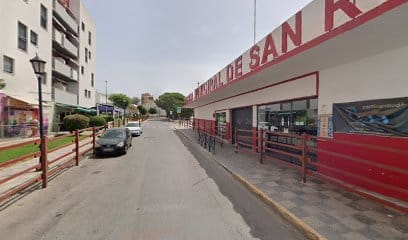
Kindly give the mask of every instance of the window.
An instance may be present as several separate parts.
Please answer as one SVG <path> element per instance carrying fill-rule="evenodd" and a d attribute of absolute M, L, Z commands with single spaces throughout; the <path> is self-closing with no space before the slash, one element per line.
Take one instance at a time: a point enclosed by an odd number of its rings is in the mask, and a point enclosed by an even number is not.
<path fill-rule="evenodd" d="M 9 73 L 13 73 L 14 71 L 14 59 L 13 59 L 9 57 L 4 55 L 3 58 L 3 71 Z"/>
<path fill-rule="evenodd" d="M 84 94 L 85 92 L 85 96 L 87 99 L 88 94 L 88 90 L 85 89 Z"/>
<path fill-rule="evenodd" d="M 47 29 L 48 17 L 47 8 L 45 7 L 41 4 L 40 15 L 40 25 L 45 29 Z"/>
<path fill-rule="evenodd" d="M 18 48 L 19 48 L 25 51 L 27 50 L 27 27 L 23 24 L 19 22 L 18 25 Z"/>
<path fill-rule="evenodd" d="M 85 31 L 85 25 L 83 21 L 81 24 L 82 31 Z"/>
<path fill-rule="evenodd" d="M 84 72 L 84 66 L 81 66 L 81 73 L 83 76 Z"/>
<path fill-rule="evenodd" d="M 85 48 L 85 61 L 87 64 L 88 60 L 88 50 L 89 49 Z"/>
<path fill-rule="evenodd" d="M 258 107 L 258 123 L 260 128 L 267 129 L 271 131 L 289 131 L 293 133 L 301 133 L 305 132 L 309 134 L 316 135 L 317 131 L 317 99 L 308 99 L 304 100 L 294 101 L 262 106 Z"/>
<path fill-rule="evenodd" d="M 91 76 L 91 86 L 94 87 L 94 73 L 92 73 Z"/>
<path fill-rule="evenodd" d="M 90 61 L 91 59 L 91 53 L 92 52 L 88 51 L 88 57 Z"/>
<path fill-rule="evenodd" d="M 88 98 L 91 98 L 91 91 L 88 91 Z"/>
<path fill-rule="evenodd" d="M 31 31 L 30 34 L 30 40 L 33 45 L 38 46 L 38 35 L 33 31 Z"/>
<path fill-rule="evenodd" d="M 88 33 L 88 42 L 90 46 L 91 44 L 92 41 L 90 40 L 92 39 L 92 35 L 90 31 Z"/>

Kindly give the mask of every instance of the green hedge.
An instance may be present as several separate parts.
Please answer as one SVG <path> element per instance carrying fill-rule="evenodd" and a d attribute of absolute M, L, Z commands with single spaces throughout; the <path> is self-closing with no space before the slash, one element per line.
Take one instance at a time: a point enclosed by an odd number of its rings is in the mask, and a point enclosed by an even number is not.
<path fill-rule="evenodd" d="M 89 126 L 94 127 L 104 126 L 106 125 L 106 121 L 104 117 L 100 116 L 94 116 L 89 118 Z"/>
<path fill-rule="evenodd" d="M 63 122 L 65 127 L 68 131 L 72 131 L 81 129 L 88 128 L 89 126 L 89 118 L 86 116 L 78 114 L 73 114 L 75 115 L 69 115 L 65 117 L 64 116 Z"/>

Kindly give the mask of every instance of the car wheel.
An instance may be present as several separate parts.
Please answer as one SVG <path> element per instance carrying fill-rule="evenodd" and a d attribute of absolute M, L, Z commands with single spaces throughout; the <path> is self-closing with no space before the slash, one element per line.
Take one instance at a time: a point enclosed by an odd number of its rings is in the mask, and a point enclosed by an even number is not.
<path fill-rule="evenodd" d="M 127 153 L 128 147 L 127 145 L 124 147 L 123 154 L 124 155 L 128 154 Z"/>

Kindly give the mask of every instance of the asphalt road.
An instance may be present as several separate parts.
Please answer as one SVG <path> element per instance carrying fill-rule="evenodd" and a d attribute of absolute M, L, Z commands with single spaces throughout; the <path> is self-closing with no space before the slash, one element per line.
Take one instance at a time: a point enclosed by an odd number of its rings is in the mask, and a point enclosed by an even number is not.
<path fill-rule="evenodd" d="M 207 159 L 205 152 L 198 149 L 185 139 L 176 135 L 170 123 L 149 121 L 144 124 L 144 135 L 133 139 L 133 146 L 125 156 L 110 158 L 91 158 L 82 162 L 80 167 L 73 167 L 50 182 L 49 188 L 35 191 L 0 212 L 0 239 L 16 240 L 33 239 L 130 239 L 239 239 L 301 239 L 300 235 L 289 225 L 246 190 L 223 169 Z"/>

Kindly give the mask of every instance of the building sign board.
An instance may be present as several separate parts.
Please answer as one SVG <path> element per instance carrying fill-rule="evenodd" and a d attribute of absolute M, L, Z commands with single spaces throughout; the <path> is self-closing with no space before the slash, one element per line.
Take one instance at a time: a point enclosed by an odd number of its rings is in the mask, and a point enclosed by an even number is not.
<path fill-rule="evenodd" d="M 339 28 L 341 32 L 346 30 L 340 28 L 348 25 L 351 26 L 350 22 L 357 22 L 358 24 L 353 25 L 350 29 L 383 13 L 391 9 L 407 2 L 406 0 L 361 0 L 357 1 L 341 0 L 315 0 L 256 44 L 211 78 L 196 89 L 186 100 L 186 104 L 198 99 L 211 93 L 244 77 L 248 74 L 259 70 L 266 65 L 271 65 L 281 61 L 298 53 L 303 49 L 307 49 L 319 44 L 335 36 L 331 33 Z"/>
<path fill-rule="evenodd" d="M 355 133 L 388 135 L 408 137 L 408 97 L 404 98 L 384 99 L 377 100 L 373 100 L 345 103 L 333 104 L 333 113 L 334 129 L 336 132 L 351 133 Z"/>

